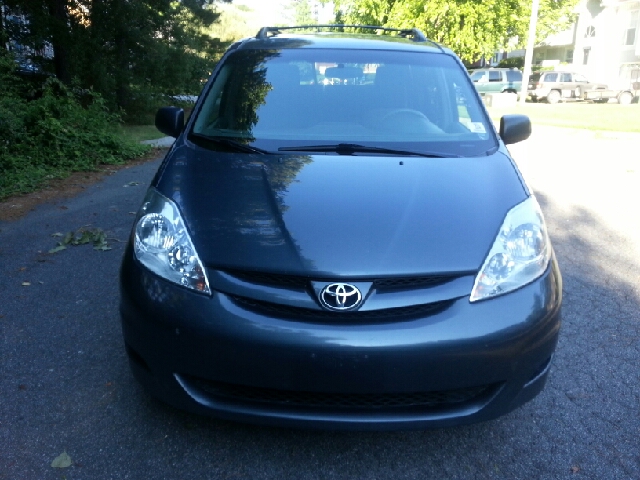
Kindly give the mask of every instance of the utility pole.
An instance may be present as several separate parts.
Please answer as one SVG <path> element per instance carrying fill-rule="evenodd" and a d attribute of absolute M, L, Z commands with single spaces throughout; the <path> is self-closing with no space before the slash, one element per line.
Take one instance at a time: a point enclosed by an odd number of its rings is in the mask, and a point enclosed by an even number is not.
<path fill-rule="evenodd" d="M 537 19 L 539 7 L 539 0 L 532 0 L 532 4 L 530 21 L 525 58 L 524 69 L 519 100 L 520 104 L 524 105 L 526 100 L 529 81 L 529 78 L 531 74 L 531 67 L 533 56 L 533 50 L 535 43 Z"/>

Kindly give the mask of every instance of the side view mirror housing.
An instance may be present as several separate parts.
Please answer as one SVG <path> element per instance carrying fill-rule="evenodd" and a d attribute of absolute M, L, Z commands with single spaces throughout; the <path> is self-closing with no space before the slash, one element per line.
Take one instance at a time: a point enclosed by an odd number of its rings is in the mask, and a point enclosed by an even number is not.
<path fill-rule="evenodd" d="M 505 144 L 514 144 L 526 140 L 530 135 L 532 130 L 530 118 L 526 115 L 514 114 L 509 115 L 505 115 L 501 117 L 499 134 Z"/>
<path fill-rule="evenodd" d="M 179 136 L 184 126 L 184 110 L 181 108 L 171 106 L 167 107 L 163 107 L 158 110 L 155 117 L 155 127 L 161 132 L 169 136 L 176 138 Z"/>

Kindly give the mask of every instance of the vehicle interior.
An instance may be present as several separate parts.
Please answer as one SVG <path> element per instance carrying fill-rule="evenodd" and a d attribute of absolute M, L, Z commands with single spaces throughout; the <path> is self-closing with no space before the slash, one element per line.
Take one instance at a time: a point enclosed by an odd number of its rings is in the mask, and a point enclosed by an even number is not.
<path fill-rule="evenodd" d="M 194 126 L 194 133 L 210 136 L 227 136 L 252 142 L 320 141 L 381 142 L 448 142 L 464 140 L 485 142 L 491 139 L 491 127 L 478 105 L 477 97 L 463 69 L 449 56 L 400 52 L 305 49 L 284 49 L 276 52 L 253 50 L 238 53 L 220 71 L 211 86 Z"/>

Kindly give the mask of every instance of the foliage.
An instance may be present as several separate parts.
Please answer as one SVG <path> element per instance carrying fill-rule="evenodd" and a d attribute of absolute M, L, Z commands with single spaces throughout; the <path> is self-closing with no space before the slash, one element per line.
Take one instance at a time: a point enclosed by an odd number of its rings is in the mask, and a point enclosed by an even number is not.
<path fill-rule="evenodd" d="M 148 123 L 158 106 L 166 105 L 169 96 L 198 93 L 226 44 L 208 34 L 204 29 L 219 19 L 215 5 L 226 0 L 0 0 L 2 19 L 0 23 L 0 117 L 0 198 L 33 190 L 50 178 L 66 176 L 71 171 L 94 169 L 99 164 L 121 163 L 149 149 L 122 134 L 121 119 Z"/>
<path fill-rule="evenodd" d="M 70 456 L 65 452 L 64 452 L 58 456 L 52 461 L 51 466 L 51 467 L 56 468 L 67 468 L 71 466 L 72 465 L 72 461 Z"/>
<path fill-rule="evenodd" d="M 499 62 L 498 67 L 511 68 L 517 68 L 522 70 L 524 67 L 524 55 L 519 57 L 513 57 L 504 59 Z"/>
<path fill-rule="evenodd" d="M 124 136 L 137 143 L 148 140 L 152 140 L 161 138 L 165 136 L 163 133 L 159 132 L 155 126 L 156 125 L 135 125 L 127 124 L 121 126 L 121 134 Z"/>
<path fill-rule="evenodd" d="M 250 36 L 254 36 L 262 25 L 262 21 L 257 14 L 248 7 L 244 5 L 237 5 L 233 4 L 222 4 L 216 7 L 216 11 L 220 14 L 218 21 L 204 28 L 205 33 L 213 38 L 219 38 L 221 42 L 230 43 Z"/>
<path fill-rule="evenodd" d="M 335 0 L 336 16 L 348 24 L 364 24 L 403 28 L 419 28 L 430 38 L 452 49 L 465 61 L 472 62 L 483 56 L 492 56 L 495 51 L 504 49 L 511 38 L 517 37 L 521 43 L 525 42 L 531 8 L 530 2 L 521 2 L 514 0 Z M 571 10 L 578 0 L 541 0 L 538 35 L 545 37 L 551 33 L 565 28 L 570 19 Z"/>
<path fill-rule="evenodd" d="M 19 95 L 19 84 L 11 58 L 5 53 L 0 53 L 0 83 L 6 87 L 0 94 L 0 129 L 3 133 L 0 143 L 0 198 L 33 190 L 48 178 L 63 176 L 72 171 L 94 169 L 97 165 L 120 163 L 145 152 L 147 148 L 125 139 L 119 132 L 120 117 L 109 112 L 102 97 L 93 91 L 67 87 L 54 77 L 49 78 L 41 90 L 33 93 L 33 98 L 28 99 Z"/>
<path fill-rule="evenodd" d="M 317 19 L 313 16 L 312 7 L 310 0 L 293 0 L 294 18 L 295 25 L 312 25 L 317 24 Z"/>
<path fill-rule="evenodd" d="M 60 238 L 56 247 L 52 248 L 48 253 L 53 254 L 61 251 L 67 249 L 68 246 L 77 246 L 92 243 L 94 250 L 103 251 L 107 251 L 113 249 L 109 246 L 106 233 L 101 228 L 93 228 L 89 226 L 84 226 L 75 231 L 71 231 L 64 234 L 58 232 L 51 235 L 55 238 Z"/>
<path fill-rule="evenodd" d="M 75 79 L 81 87 L 100 93 L 111 110 L 122 109 L 125 116 L 134 116 L 155 108 L 158 95 L 197 94 L 226 45 L 205 33 L 205 27 L 214 23 L 219 15 L 214 7 L 218 0 L 185 0 L 178 2 L 170 0 L 0 0 L 6 19 L 6 30 L 12 46 L 30 54 L 30 61 L 53 74 L 68 86 Z M 46 49 L 53 50 L 53 59 L 47 59 Z"/>

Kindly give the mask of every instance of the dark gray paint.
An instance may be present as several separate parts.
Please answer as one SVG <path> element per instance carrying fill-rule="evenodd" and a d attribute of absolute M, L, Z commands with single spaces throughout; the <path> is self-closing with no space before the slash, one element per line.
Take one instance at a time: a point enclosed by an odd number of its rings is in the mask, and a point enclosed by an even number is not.
<path fill-rule="evenodd" d="M 229 154 L 207 150 L 181 142 L 157 181 L 160 192 L 175 201 L 185 218 L 200 257 L 207 266 L 243 268 L 288 273 L 340 274 L 349 276 L 374 275 L 413 275 L 426 273 L 478 271 L 508 210 L 526 198 L 526 193 L 512 163 L 501 151 L 489 156 L 466 158 L 437 158 L 321 155 L 293 156 Z"/>

